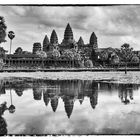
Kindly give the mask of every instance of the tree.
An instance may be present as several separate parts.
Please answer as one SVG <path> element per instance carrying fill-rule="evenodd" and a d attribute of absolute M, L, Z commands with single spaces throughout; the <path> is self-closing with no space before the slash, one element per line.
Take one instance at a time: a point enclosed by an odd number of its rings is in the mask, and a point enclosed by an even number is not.
<path fill-rule="evenodd" d="M 9 31 L 8 36 L 10 39 L 10 55 L 11 53 L 12 41 L 15 36 L 15 35 L 13 31 Z"/>
<path fill-rule="evenodd" d="M 69 50 L 64 50 L 62 54 L 64 58 L 65 57 L 68 58 L 72 60 L 74 59 L 74 55 L 72 51 L 68 49 Z"/>
<path fill-rule="evenodd" d="M 37 51 L 36 54 L 41 58 L 46 58 L 47 56 L 46 52 L 44 51 Z"/>
<path fill-rule="evenodd" d="M 0 59 L 0 69 L 2 69 L 4 65 L 3 59 Z"/>
<path fill-rule="evenodd" d="M 60 57 L 60 52 L 56 49 L 53 50 L 48 52 L 47 51 L 47 55 L 49 58 L 56 59 Z"/>
<path fill-rule="evenodd" d="M 93 49 L 91 53 L 91 59 L 93 63 L 97 62 L 98 60 L 98 56 L 96 52 L 95 53 L 95 49 Z"/>
<path fill-rule="evenodd" d="M 76 52 L 76 51 L 73 47 L 72 49 L 64 50 L 62 54 L 63 57 L 67 58 L 72 61 L 72 65 L 74 68 L 74 60 L 76 60 L 81 61 L 81 57 L 80 53 Z"/>
<path fill-rule="evenodd" d="M 131 62 L 135 63 L 139 63 L 139 57 L 135 55 L 134 55 L 131 60 Z"/>
<path fill-rule="evenodd" d="M 119 63 L 119 58 L 117 54 L 112 54 L 110 59 L 111 63 L 111 64 L 115 64 Z"/>
<path fill-rule="evenodd" d="M 53 50 L 48 52 L 47 53 L 47 57 L 53 59 L 54 61 L 54 66 L 56 67 L 57 64 L 56 61 L 57 60 L 60 58 L 60 52 L 56 49 Z"/>
<path fill-rule="evenodd" d="M 59 58 L 60 56 L 60 52 L 56 49 L 54 49 L 52 53 L 52 57 L 55 59 Z"/>
<path fill-rule="evenodd" d="M 99 56 L 101 61 L 105 61 L 108 60 L 108 55 L 107 51 L 104 51 L 100 53 Z"/>
<path fill-rule="evenodd" d="M 38 55 L 42 60 L 42 67 L 44 67 L 43 59 L 48 57 L 47 56 L 47 55 L 45 51 L 36 51 L 36 55 Z"/>
<path fill-rule="evenodd" d="M 23 51 L 21 47 L 19 47 L 15 50 L 15 54 L 22 54 Z"/>
<path fill-rule="evenodd" d="M 133 48 L 131 48 L 129 44 L 125 43 L 121 46 L 121 50 L 120 51 L 122 60 L 125 62 L 125 74 L 127 74 L 127 63 L 130 62 L 133 56 Z"/>
<path fill-rule="evenodd" d="M 105 62 L 107 62 L 109 57 L 109 55 L 107 51 L 105 50 L 99 53 L 99 58 L 103 66 L 105 65 Z"/>
<path fill-rule="evenodd" d="M 7 41 L 5 39 L 6 35 L 6 31 L 7 27 L 5 23 L 4 17 L 1 17 L 0 15 L 0 43 L 5 42 Z"/>
<path fill-rule="evenodd" d="M 93 67 L 93 64 L 91 60 L 86 60 L 85 65 L 86 67 L 91 68 Z"/>

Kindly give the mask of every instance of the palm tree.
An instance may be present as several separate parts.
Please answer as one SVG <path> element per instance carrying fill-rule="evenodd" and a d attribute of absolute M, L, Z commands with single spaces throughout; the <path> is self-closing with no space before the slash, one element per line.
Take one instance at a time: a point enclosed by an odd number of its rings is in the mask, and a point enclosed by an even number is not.
<path fill-rule="evenodd" d="M 12 96 L 11 89 L 10 87 L 10 97 L 11 105 L 9 107 L 9 111 L 10 113 L 14 113 L 16 108 L 15 107 L 13 104 Z"/>
<path fill-rule="evenodd" d="M 13 31 L 9 31 L 8 36 L 10 39 L 10 53 L 11 55 L 11 51 L 12 41 L 15 36 L 15 35 Z"/>
<path fill-rule="evenodd" d="M 8 36 L 10 39 L 10 55 L 11 53 L 12 41 L 15 36 L 15 35 L 13 31 L 9 31 Z M 10 67 L 10 62 L 9 65 Z"/>

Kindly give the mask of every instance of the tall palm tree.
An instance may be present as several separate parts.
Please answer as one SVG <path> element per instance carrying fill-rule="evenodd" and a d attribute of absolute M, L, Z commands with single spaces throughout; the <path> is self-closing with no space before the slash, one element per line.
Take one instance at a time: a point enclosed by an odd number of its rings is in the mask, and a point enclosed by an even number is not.
<path fill-rule="evenodd" d="M 15 33 L 13 31 L 9 31 L 8 36 L 10 39 L 10 52 L 8 53 L 12 54 L 11 53 L 12 41 L 15 36 Z M 9 65 L 10 67 L 10 62 Z"/>
<path fill-rule="evenodd" d="M 13 104 L 12 96 L 11 89 L 10 87 L 10 98 L 11 104 L 9 108 L 9 112 L 12 113 L 14 113 L 16 108 L 15 107 Z"/>
<path fill-rule="evenodd" d="M 13 31 L 9 31 L 8 36 L 10 39 L 10 53 L 11 55 L 11 51 L 12 41 L 15 36 L 15 33 Z"/>

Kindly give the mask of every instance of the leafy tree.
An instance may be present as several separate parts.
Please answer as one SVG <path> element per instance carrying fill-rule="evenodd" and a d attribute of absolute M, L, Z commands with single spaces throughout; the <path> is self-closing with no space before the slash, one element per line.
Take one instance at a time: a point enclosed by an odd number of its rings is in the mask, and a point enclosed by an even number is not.
<path fill-rule="evenodd" d="M 119 58 L 117 54 L 112 54 L 110 60 L 112 64 L 116 64 L 119 63 Z"/>
<path fill-rule="evenodd" d="M 97 62 L 98 58 L 98 56 L 96 52 L 95 53 L 95 49 L 93 49 L 91 53 L 91 58 L 92 62 Z"/>
<path fill-rule="evenodd" d="M 138 63 L 139 63 L 139 57 L 135 55 L 134 55 L 131 60 L 131 62 Z"/>
<path fill-rule="evenodd" d="M 60 52 L 58 50 L 54 49 L 52 53 L 52 57 L 55 59 L 59 58 L 60 56 Z"/>
<path fill-rule="evenodd" d="M 86 60 L 85 62 L 85 66 L 89 68 L 92 68 L 93 66 L 93 64 L 91 60 Z"/>
<path fill-rule="evenodd" d="M 23 51 L 21 47 L 19 47 L 15 50 L 15 54 L 22 54 Z"/>
<path fill-rule="evenodd" d="M 54 61 L 54 62 L 55 68 L 57 64 L 56 61 L 57 60 L 60 58 L 60 52 L 56 49 L 53 50 L 48 52 L 47 53 L 47 57 L 53 59 Z"/>
<path fill-rule="evenodd" d="M 125 43 L 121 46 L 121 50 L 120 51 L 122 60 L 125 62 L 125 74 L 127 74 L 127 63 L 130 62 L 133 56 L 133 48 L 131 48 L 129 44 Z"/>
<path fill-rule="evenodd" d="M 37 51 L 36 53 L 42 60 L 42 67 L 44 67 L 43 58 L 47 58 L 47 56 L 46 52 L 42 51 Z"/>
<path fill-rule="evenodd" d="M 2 69 L 4 65 L 3 59 L 0 59 L 0 69 Z"/>
<path fill-rule="evenodd" d="M 64 50 L 62 54 L 62 56 L 70 59 L 71 60 L 75 59 L 74 58 L 74 55 L 72 51 L 70 50 Z"/>
<path fill-rule="evenodd" d="M 67 59 L 72 60 L 73 65 L 72 63 L 73 68 L 74 66 L 74 60 L 76 60 L 81 61 L 81 57 L 80 53 L 76 52 L 76 51 L 73 47 L 72 49 L 68 49 L 63 51 L 62 53 L 62 57 L 69 58 Z"/>
<path fill-rule="evenodd" d="M 69 50 L 73 53 L 74 56 L 73 59 L 76 60 L 81 60 L 81 56 L 79 52 L 78 52 L 73 48 Z"/>
<path fill-rule="evenodd" d="M 79 61 L 78 63 L 80 68 L 84 68 L 85 67 L 84 63 L 84 59 L 83 61 Z"/>
<path fill-rule="evenodd" d="M 107 61 L 108 61 L 109 57 L 109 55 L 107 51 L 105 50 L 99 53 L 99 59 L 103 66 L 104 66 Z"/>
<path fill-rule="evenodd" d="M 49 58 L 56 59 L 60 57 L 60 52 L 56 49 L 53 50 L 48 52 L 47 55 Z"/>
<path fill-rule="evenodd" d="M 37 51 L 36 54 L 41 58 L 46 58 L 47 56 L 46 52 L 42 51 Z"/>
<path fill-rule="evenodd" d="M 0 43 L 5 42 L 7 41 L 5 39 L 6 35 L 6 31 L 7 27 L 5 23 L 4 17 L 1 17 L 0 15 Z"/>
<path fill-rule="evenodd" d="M 99 55 L 101 61 L 105 61 L 108 60 L 108 55 L 107 51 L 102 51 Z"/>

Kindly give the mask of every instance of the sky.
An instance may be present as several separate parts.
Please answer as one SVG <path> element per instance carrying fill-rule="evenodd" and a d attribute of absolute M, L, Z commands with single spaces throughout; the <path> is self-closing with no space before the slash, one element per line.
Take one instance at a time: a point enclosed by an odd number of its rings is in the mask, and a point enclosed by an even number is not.
<path fill-rule="evenodd" d="M 136 50 L 140 50 L 140 9 L 140 5 L 131 5 L 109 6 L 66 6 L 64 7 L 58 6 L 4 6 L 0 5 L 0 16 L 3 16 L 5 18 L 5 22 L 7 26 L 7 33 L 11 30 L 15 32 L 15 37 L 12 44 L 12 52 L 14 52 L 17 47 L 22 47 L 24 51 L 32 51 L 33 43 L 38 42 L 42 43 L 45 35 L 46 35 L 50 38 L 51 33 L 54 28 L 59 38 L 58 39 L 59 43 L 61 43 L 64 36 L 64 31 L 66 27 L 67 23 L 70 23 L 73 31 L 75 41 L 79 41 L 78 40 L 81 35 L 85 44 L 89 43 L 90 36 L 92 32 L 96 32 L 95 33 L 98 39 L 98 47 L 101 48 L 108 47 L 119 48 L 122 44 L 127 43 Z M 7 42 L 0 44 L 4 48 L 9 51 L 10 39 L 6 37 Z"/>

